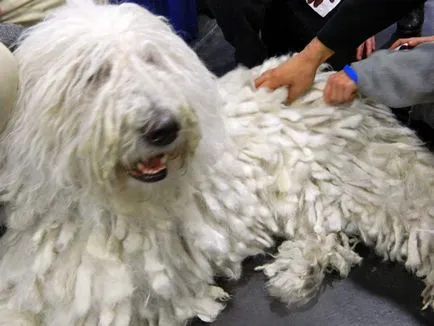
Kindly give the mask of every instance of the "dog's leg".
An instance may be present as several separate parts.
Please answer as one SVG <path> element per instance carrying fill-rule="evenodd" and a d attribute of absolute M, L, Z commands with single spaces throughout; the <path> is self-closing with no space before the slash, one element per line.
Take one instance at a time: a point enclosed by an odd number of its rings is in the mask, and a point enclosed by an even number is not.
<path fill-rule="evenodd" d="M 351 220 L 354 224 L 361 239 L 369 246 L 375 249 L 376 253 L 385 259 L 404 263 L 407 269 L 423 279 L 426 284 L 426 288 L 423 293 L 423 302 L 425 307 L 434 306 L 434 162 L 433 157 L 407 129 L 393 128 L 386 129 L 391 135 L 384 132 L 376 131 L 380 128 L 372 128 L 371 136 L 375 140 L 370 142 L 357 163 L 367 171 L 376 172 L 369 179 L 373 186 L 357 187 L 347 187 L 346 193 L 348 197 L 341 202 L 352 214 Z"/>
<path fill-rule="evenodd" d="M 400 219 L 390 215 L 384 214 L 376 215 L 377 219 L 369 226 L 368 224 L 359 224 L 359 231 L 364 242 L 369 246 L 374 248 L 377 254 L 388 260 L 402 262 L 408 270 L 414 273 L 425 281 L 426 287 L 422 294 L 424 309 L 430 306 L 434 308 L 434 238 L 432 222 L 430 228 L 425 222 L 434 220 L 434 216 L 427 212 L 418 211 L 424 215 L 412 220 L 411 215 L 415 216 L 414 212 L 404 216 Z"/>
<path fill-rule="evenodd" d="M 434 307 L 434 233 L 433 229 L 434 215 L 432 210 L 413 207 L 410 211 L 402 212 L 386 212 L 379 210 L 380 212 L 371 216 L 370 223 L 358 223 L 358 230 L 361 238 L 366 244 L 374 249 L 376 253 L 385 259 L 404 263 L 406 268 L 417 276 L 424 280 L 426 287 L 422 294 L 424 308 Z M 414 197 L 414 204 L 418 200 Z"/>
<path fill-rule="evenodd" d="M 305 304 L 313 298 L 319 291 L 326 271 L 331 270 L 337 270 L 342 277 L 347 276 L 352 266 L 359 263 L 362 259 L 352 250 L 349 238 L 343 233 L 332 233 L 325 236 L 316 236 L 310 232 L 306 234 L 297 236 L 294 240 L 288 240 L 283 242 L 279 248 L 279 252 L 272 263 L 258 268 L 264 270 L 264 272 L 270 279 L 268 283 L 270 294 L 281 299 L 281 300 L 289 305 L 301 305 Z"/>
<path fill-rule="evenodd" d="M 340 205 L 348 221 L 351 221 L 351 233 L 358 236 L 366 245 L 374 249 L 377 254 L 385 259 L 404 263 L 407 269 L 425 280 L 426 286 L 423 296 L 424 307 L 434 306 L 434 195 L 433 190 L 434 168 L 432 155 L 420 147 L 399 143 L 391 145 L 385 145 L 378 141 L 379 145 L 371 144 L 361 158 L 368 162 L 368 158 L 378 154 L 376 158 L 377 170 L 370 164 L 368 170 L 366 162 L 356 161 L 357 165 L 363 167 L 365 171 L 371 172 L 370 178 L 365 178 L 371 183 L 360 188 L 349 184 L 346 188 L 346 192 L 341 199 Z M 351 181 L 351 177 L 342 175 L 346 185 L 346 180 Z M 412 137 L 402 138 L 407 141 L 412 141 Z M 354 175 L 357 170 L 353 169 Z"/>

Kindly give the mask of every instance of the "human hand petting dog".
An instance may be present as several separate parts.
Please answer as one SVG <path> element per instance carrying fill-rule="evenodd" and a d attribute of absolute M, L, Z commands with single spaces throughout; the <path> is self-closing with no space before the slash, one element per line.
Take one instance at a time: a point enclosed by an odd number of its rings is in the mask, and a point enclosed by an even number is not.
<path fill-rule="evenodd" d="M 326 86 L 324 90 L 324 98 L 325 102 L 329 104 L 334 105 L 340 104 L 352 101 L 355 97 L 357 93 L 358 88 L 356 84 L 344 71 L 339 71 L 341 72 L 336 73 L 329 77 Z"/>
<path fill-rule="evenodd" d="M 256 88 L 265 87 L 273 90 L 286 85 L 288 89 L 288 103 L 291 103 L 309 89 L 313 83 L 317 66 L 310 60 L 302 55 L 296 55 L 277 67 L 268 71 L 263 74 L 255 81 Z"/>
<path fill-rule="evenodd" d="M 327 103 L 332 105 L 336 105 L 348 102 L 353 100 L 357 93 L 358 88 L 356 84 L 343 70 L 339 72 L 334 74 L 328 79 L 326 86 L 324 90 L 324 99 Z M 376 45 L 375 41 L 376 41 L 374 36 L 369 38 L 358 47 L 356 51 L 356 59 L 361 60 L 365 57 L 369 57 L 375 50 Z"/>
<path fill-rule="evenodd" d="M 336 73 L 329 77 L 326 86 L 324 90 L 324 98 L 325 102 L 332 105 L 336 105 L 345 103 L 353 100 L 357 94 L 358 88 L 357 84 L 350 78 L 345 71 L 341 71 Z M 390 50 L 394 50 L 401 46 L 405 44 L 410 48 L 413 48 L 421 44 L 429 42 L 434 42 L 434 35 L 432 36 L 416 37 L 410 38 L 406 38 L 400 39 L 396 41 L 390 46 Z M 360 60 L 358 51 L 357 55 L 357 59 Z M 364 42 L 365 46 L 368 40 Z"/>
<path fill-rule="evenodd" d="M 292 102 L 309 90 L 313 83 L 318 67 L 330 57 L 334 52 L 323 44 L 316 38 L 315 38 L 300 53 L 292 57 L 277 67 L 267 71 L 254 81 L 257 88 L 264 87 L 274 90 L 281 87 L 286 86 L 288 89 L 288 103 Z"/>

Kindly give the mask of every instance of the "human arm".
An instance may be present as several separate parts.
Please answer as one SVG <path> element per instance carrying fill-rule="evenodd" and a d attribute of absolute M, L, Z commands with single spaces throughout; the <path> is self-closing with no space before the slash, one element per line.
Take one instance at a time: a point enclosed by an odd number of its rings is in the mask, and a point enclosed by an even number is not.
<path fill-rule="evenodd" d="M 434 42 L 434 36 L 422 36 L 424 37 L 419 37 L 405 38 L 399 39 L 393 43 L 390 47 L 390 49 L 395 49 L 400 46 L 405 44 L 410 48 L 416 47 L 418 45 L 429 42 Z"/>
<path fill-rule="evenodd" d="M 357 91 L 370 98 L 392 107 L 398 108 L 423 103 L 434 102 L 434 43 L 427 43 L 418 46 L 412 50 L 392 52 L 388 50 L 382 50 L 375 53 L 370 57 L 366 59 L 352 64 L 351 66 L 357 74 L 358 78 L 357 86 L 344 72 L 340 72 L 330 77 L 324 91 L 324 97 L 325 101 L 331 104 L 338 104 L 352 100 Z"/>
<path fill-rule="evenodd" d="M 365 40 L 388 26 L 425 0 L 346 0 L 341 3 L 336 12 L 319 33 L 297 56 L 293 57 L 278 67 L 261 75 L 255 82 L 256 87 L 265 87 L 273 89 L 288 85 L 288 102 L 290 103 L 303 94 L 311 87 L 316 71 L 320 65 L 333 55 L 335 51 L 344 48 L 355 48 Z"/>

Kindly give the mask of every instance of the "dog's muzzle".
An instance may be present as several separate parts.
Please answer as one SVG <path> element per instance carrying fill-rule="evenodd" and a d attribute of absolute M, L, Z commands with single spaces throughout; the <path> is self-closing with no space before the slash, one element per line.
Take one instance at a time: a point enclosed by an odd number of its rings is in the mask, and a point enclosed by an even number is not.
<path fill-rule="evenodd" d="M 151 124 L 144 126 L 142 133 L 143 140 L 146 144 L 156 148 L 163 148 L 170 145 L 175 142 L 181 129 L 180 124 L 176 118 L 169 112 L 158 112 L 158 115 L 153 119 Z M 143 182 L 158 182 L 166 177 L 168 173 L 166 164 L 167 160 L 177 156 L 173 154 L 163 153 L 137 162 L 134 168 L 128 170 L 128 173 L 133 177 Z"/>

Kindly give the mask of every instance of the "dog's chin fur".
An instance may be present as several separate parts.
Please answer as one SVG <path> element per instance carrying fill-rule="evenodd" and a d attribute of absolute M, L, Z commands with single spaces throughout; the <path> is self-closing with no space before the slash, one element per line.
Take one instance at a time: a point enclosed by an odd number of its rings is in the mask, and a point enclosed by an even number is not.
<path fill-rule="evenodd" d="M 285 238 L 274 261 L 261 268 L 269 278 L 270 293 L 289 304 L 305 304 L 316 294 L 326 271 L 334 268 L 344 277 L 361 259 L 352 249 L 355 239 L 363 241 L 385 258 L 402 262 L 425 281 L 424 304 L 433 306 L 434 263 L 432 230 L 434 217 L 434 159 L 410 130 L 400 125 L 387 108 L 360 98 L 349 105 L 330 107 L 322 101 L 322 91 L 329 73 L 319 71 L 311 91 L 289 107 L 284 104 L 286 91 L 254 90 L 252 79 L 286 58 L 274 59 L 251 71 L 239 68 L 217 81 L 206 69 L 197 57 L 163 21 L 136 5 L 98 6 L 89 1 L 75 1 L 27 32 L 16 53 L 20 69 L 19 103 L 0 143 L 3 160 L 0 178 L 1 193 L 8 206 L 7 231 L 0 244 L 0 326 L 94 326 L 183 325 L 194 316 L 206 321 L 214 321 L 229 296 L 212 282 L 216 275 L 239 278 L 242 260 L 272 247 L 274 235 Z M 160 182 L 144 183 L 129 177 L 125 167 L 144 157 L 155 155 L 154 150 L 140 141 L 139 128 L 151 118 L 153 110 L 161 107 L 170 110 L 181 121 L 180 141 L 166 151 L 179 151 L 179 157 L 168 163 L 168 176 Z"/>

